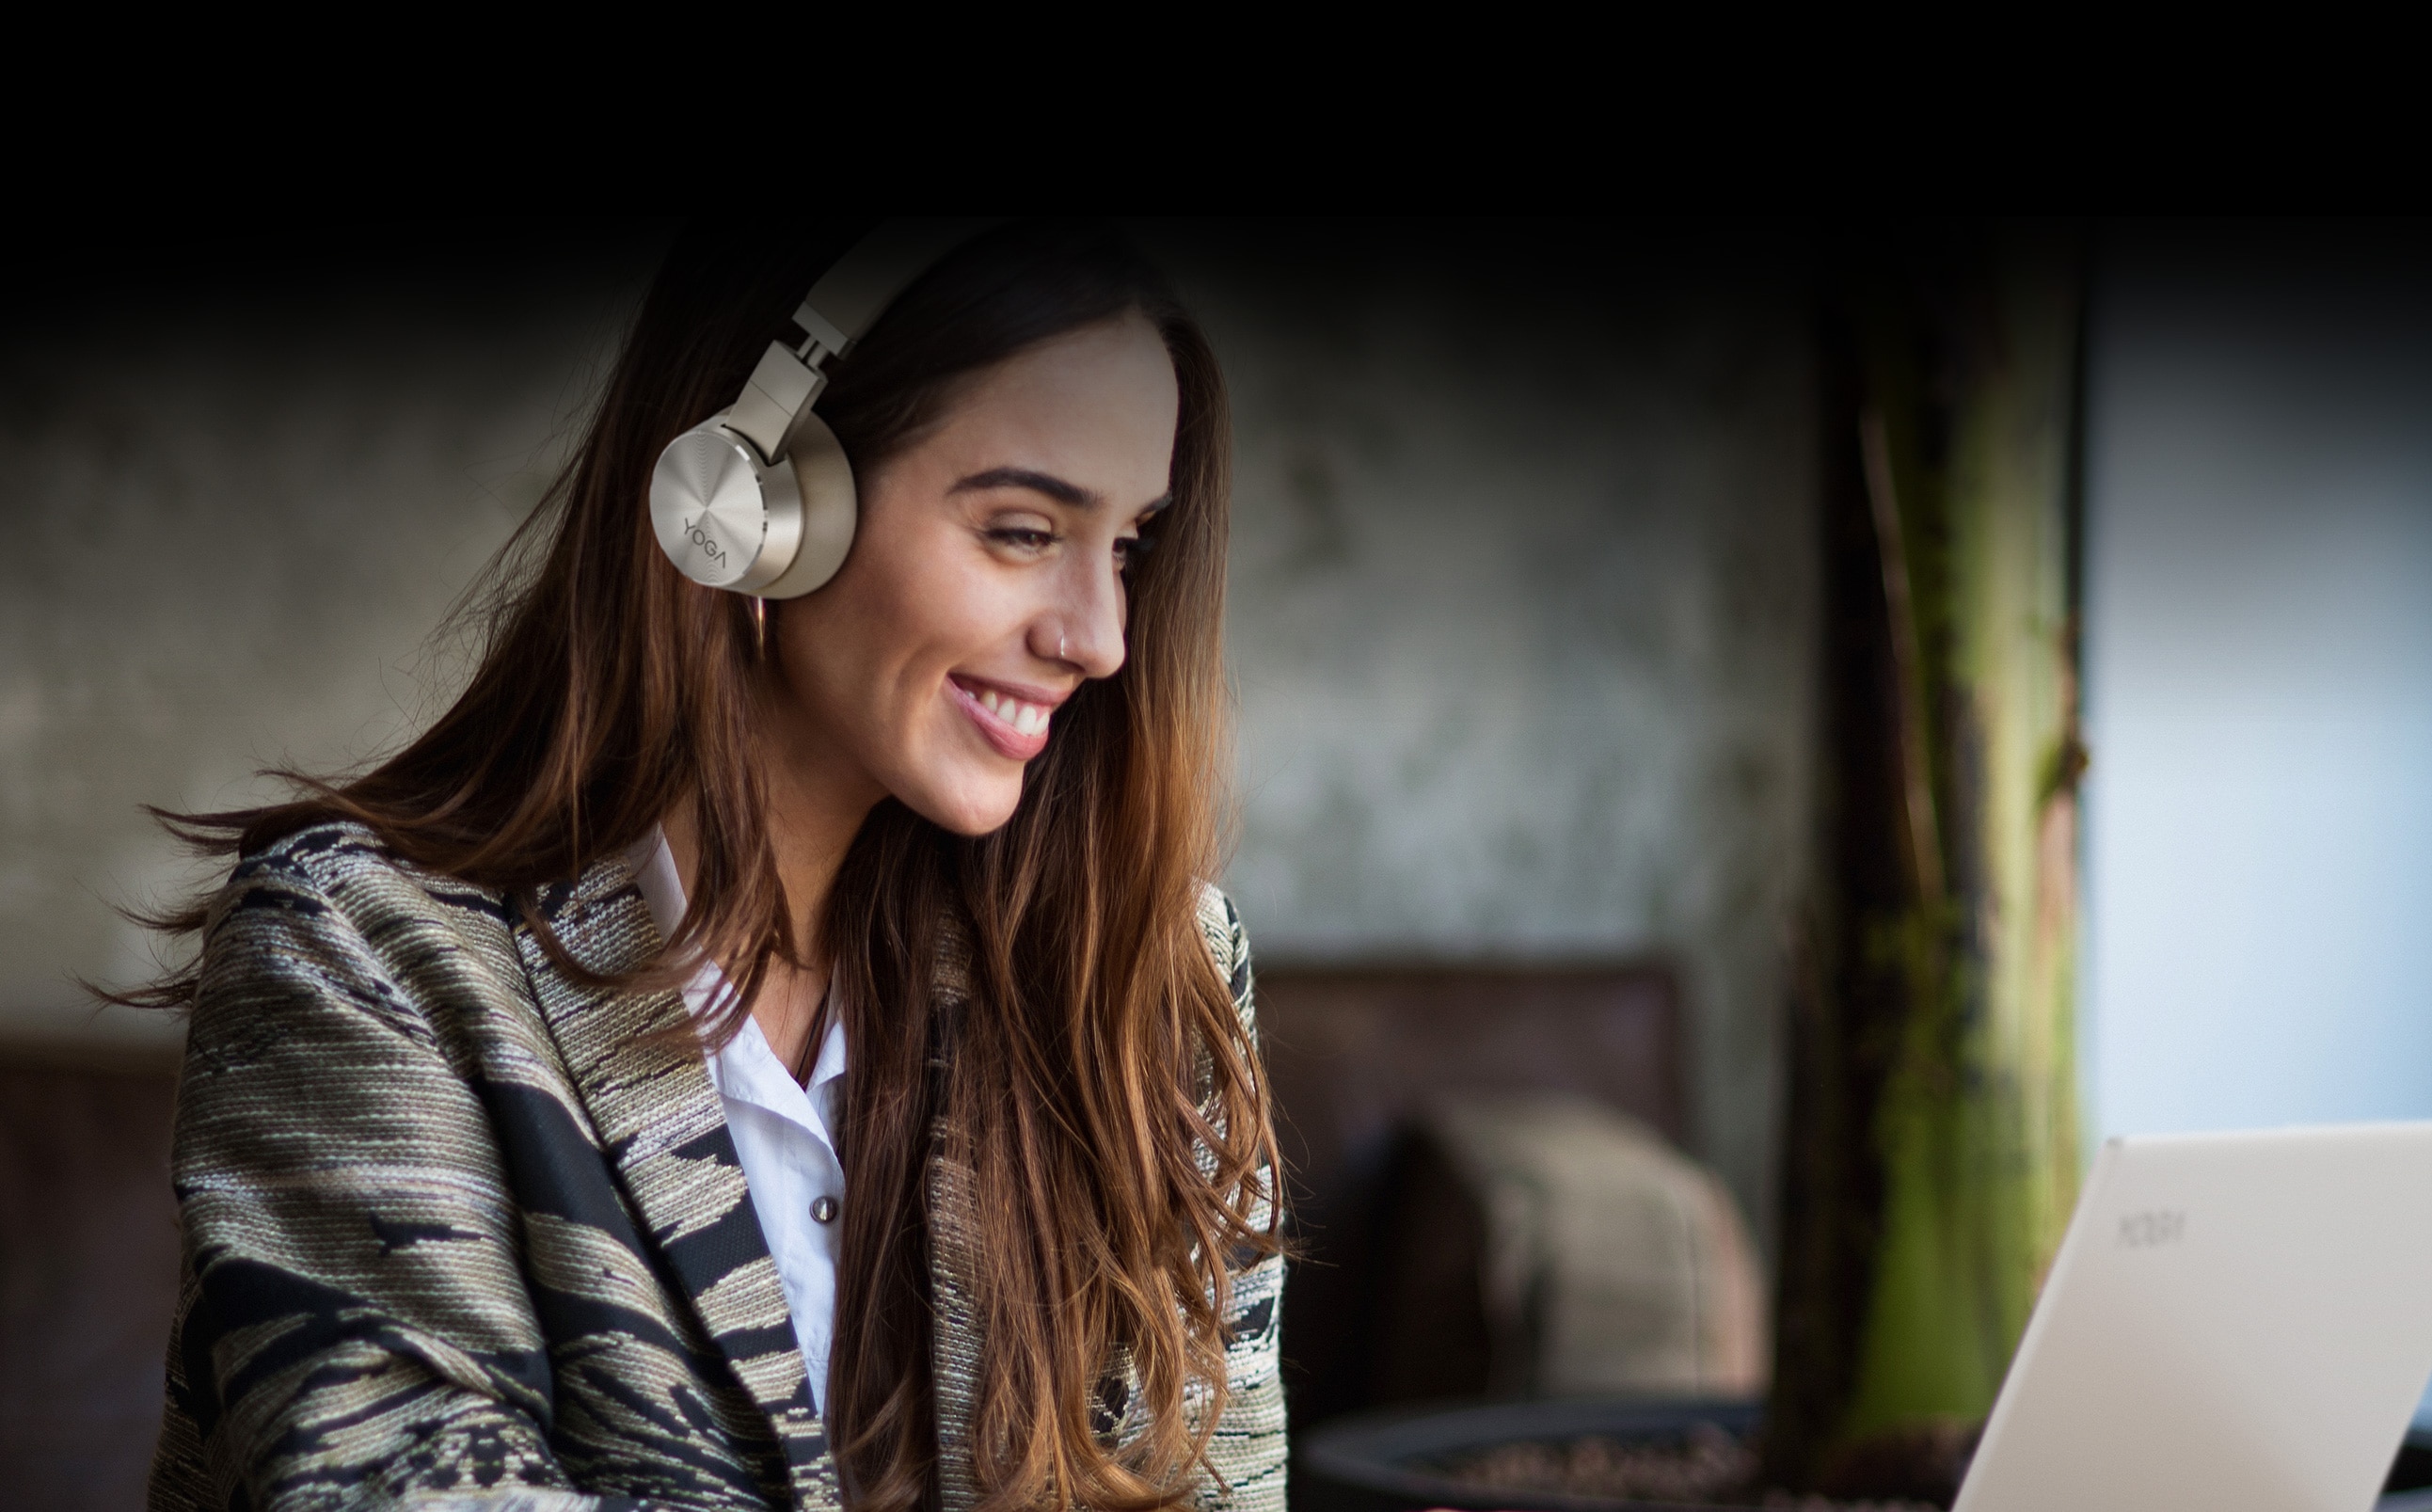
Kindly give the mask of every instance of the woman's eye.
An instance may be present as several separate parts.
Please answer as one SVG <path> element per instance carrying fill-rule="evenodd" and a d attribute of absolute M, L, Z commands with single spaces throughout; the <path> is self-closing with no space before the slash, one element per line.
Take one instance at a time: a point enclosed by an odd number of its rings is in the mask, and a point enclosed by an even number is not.
<path fill-rule="evenodd" d="M 1026 551 L 1043 550 L 1055 543 L 1056 536 L 1050 531 L 1022 527 L 999 527 L 988 532 L 989 538 L 994 541 Z"/>

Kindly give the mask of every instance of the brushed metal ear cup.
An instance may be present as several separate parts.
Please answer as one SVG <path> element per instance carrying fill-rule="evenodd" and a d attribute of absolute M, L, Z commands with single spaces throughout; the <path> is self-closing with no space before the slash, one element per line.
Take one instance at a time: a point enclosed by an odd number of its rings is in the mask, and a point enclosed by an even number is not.
<path fill-rule="evenodd" d="M 797 562 L 802 537 L 802 507 L 791 461 L 782 458 L 773 466 L 763 466 L 747 443 L 722 427 L 720 416 L 678 436 L 663 451 L 652 472 L 650 504 L 654 534 L 664 552 L 684 576 L 706 586 L 757 594 Z"/>
<path fill-rule="evenodd" d="M 650 503 L 653 531 L 664 552 L 684 575 L 709 587 L 730 587 L 743 581 L 763 552 L 766 535 L 766 512 L 757 462 L 745 443 L 712 423 L 680 434 L 662 451 L 651 479 Z"/>
<path fill-rule="evenodd" d="M 857 523 L 857 487 L 851 465 L 834 433 L 818 415 L 806 412 L 799 416 L 787 445 L 785 462 L 798 492 L 799 544 L 787 565 L 758 592 L 768 598 L 794 598 L 815 591 L 832 579 L 849 553 Z"/>

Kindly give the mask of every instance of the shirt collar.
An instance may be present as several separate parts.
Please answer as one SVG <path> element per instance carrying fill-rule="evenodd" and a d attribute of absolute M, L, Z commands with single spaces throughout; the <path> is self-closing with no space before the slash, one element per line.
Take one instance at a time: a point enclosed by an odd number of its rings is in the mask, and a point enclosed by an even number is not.
<path fill-rule="evenodd" d="M 636 884 L 663 941 L 672 941 L 687 905 L 681 879 L 662 829 L 654 825 L 650 832 L 625 854 L 634 873 Z"/>
<path fill-rule="evenodd" d="M 626 855 L 638 888 L 663 940 L 672 940 L 688 906 L 681 879 L 662 827 L 656 826 Z M 807 1081 L 807 1090 L 814 1093 L 847 1071 L 847 1044 L 833 975 L 829 986 L 827 1027 Z M 682 991 L 685 1003 L 697 1019 L 706 1014 L 729 986 L 714 961 L 705 960 Z M 747 1024 L 735 1045 L 747 1038 L 758 1042 L 759 1052 L 772 1066 L 778 1063 L 754 1024 Z M 726 1053 L 712 1057 L 712 1078 L 720 1083 L 720 1092 L 735 1095 L 724 1084 Z"/>

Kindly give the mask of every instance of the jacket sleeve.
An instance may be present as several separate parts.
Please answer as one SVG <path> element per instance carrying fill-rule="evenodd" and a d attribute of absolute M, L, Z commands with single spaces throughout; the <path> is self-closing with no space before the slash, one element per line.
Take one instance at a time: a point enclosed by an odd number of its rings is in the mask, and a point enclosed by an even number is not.
<path fill-rule="evenodd" d="M 184 1238 L 185 1297 L 172 1346 L 170 1420 L 154 1483 L 153 1506 L 241 1505 L 262 1510 L 454 1502 L 483 1507 L 599 1509 L 616 1504 L 576 1493 L 549 1448 L 552 1370 L 518 1266 L 518 1223 L 495 1137 L 478 1096 L 397 975 L 420 952 L 445 950 L 444 941 L 414 938 L 409 922 L 367 928 L 290 856 L 241 864 L 209 933 L 178 1105 L 172 1168 Z M 182 1435 L 186 1464 L 169 1465 Z"/>
<path fill-rule="evenodd" d="M 1197 1501 L 1211 1512 L 1285 1512 L 1289 1448 L 1285 1399 L 1280 1375 L 1280 1328 L 1285 1263 L 1282 1255 L 1268 1255 L 1234 1276 L 1230 1303 L 1230 1338 L 1226 1349 L 1227 1402 L 1208 1447 L 1208 1467 L 1201 1472 Z M 1258 1045 L 1253 974 L 1244 927 L 1230 900 L 1210 887 L 1203 900 L 1202 918 L 1254 1054 Z M 1261 1172 L 1270 1204 L 1280 1197 L 1273 1167 Z"/>

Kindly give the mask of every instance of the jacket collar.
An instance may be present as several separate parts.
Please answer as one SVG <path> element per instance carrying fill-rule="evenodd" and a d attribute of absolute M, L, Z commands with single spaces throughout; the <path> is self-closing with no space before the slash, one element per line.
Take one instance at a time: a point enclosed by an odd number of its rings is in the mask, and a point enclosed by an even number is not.
<path fill-rule="evenodd" d="M 932 1304 L 931 1364 L 937 1442 L 940 1512 L 969 1512 L 980 1500 L 971 1438 L 985 1342 L 981 1316 L 971 1282 L 978 1275 L 976 1183 L 972 1170 L 954 1156 L 942 1111 L 933 1126 L 924 1184 Z M 937 1086 L 937 1106 L 944 1108 L 944 1081 L 970 997 L 971 950 L 958 917 L 941 920 L 940 954 L 934 964 L 932 1035 L 928 1070 Z"/>
<path fill-rule="evenodd" d="M 532 987 L 580 1097 L 652 1246 L 659 1251 L 738 1381 L 767 1416 L 785 1452 L 796 1505 L 809 1512 L 842 1512 L 836 1468 L 811 1395 L 783 1288 L 757 1220 L 723 1113 L 682 996 L 672 990 L 639 994 L 583 985 L 552 961 L 529 926 L 519 919 L 512 926 Z M 537 909 L 572 960 L 601 975 L 632 971 L 663 943 L 627 861 L 620 858 L 595 863 L 574 883 L 543 891 Z"/>

